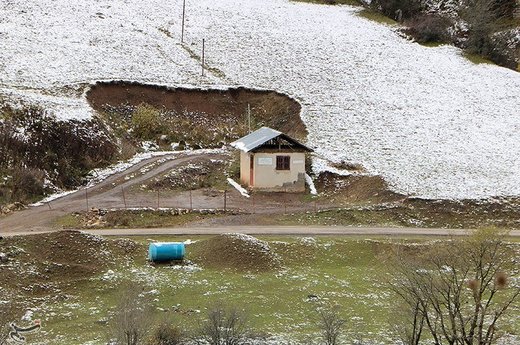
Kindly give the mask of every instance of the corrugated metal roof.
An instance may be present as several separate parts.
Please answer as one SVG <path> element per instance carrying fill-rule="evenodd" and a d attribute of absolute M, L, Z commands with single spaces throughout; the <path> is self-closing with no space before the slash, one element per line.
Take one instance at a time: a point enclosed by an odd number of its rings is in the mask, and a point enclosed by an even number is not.
<path fill-rule="evenodd" d="M 268 141 L 281 135 L 283 133 L 276 130 L 272 129 L 268 127 L 263 127 L 229 144 L 236 148 L 245 152 L 248 152 L 263 144 Z"/>

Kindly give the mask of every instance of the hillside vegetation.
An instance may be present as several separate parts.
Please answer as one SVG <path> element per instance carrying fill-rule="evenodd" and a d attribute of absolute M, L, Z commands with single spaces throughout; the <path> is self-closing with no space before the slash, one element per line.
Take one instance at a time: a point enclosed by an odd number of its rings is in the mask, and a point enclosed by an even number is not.
<path fill-rule="evenodd" d="M 452 44 L 460 48 L 464 49 L 471 61 L 478 61 L 474 56 L 478 56 L 491 61 L 501 66 L 520 71 L 520 17 L 514 15 L 518 10 L 518 4 L 516 0 L 375 0 L 371 1 L 363 0 L 357 0 L 357 5 L 362 5 L 391 19 L 403 24 L 402 32 L 421 44 Z M 319 0 L 314 2 L 332 5 L 337 4 L 356 4 L 356 1 Z"/>
<path fill-rule="evenodd" d="M 42 108 L 34 107 L 24 107 L 16 108 L 5 106 L 0 109 L 0 204 L 20 201 L 25 202 L 30 202 L 47 193 L 59 189 L 73 188 L 84 183 L 88 172 L 92 169 L 107 165 L 118 156 L 118 148 L 113 137 L 109 132 L 103 121 L 96 117 L 83 121 L 78 120 L 60 121 L 53 116 L 46 113 Z"/>

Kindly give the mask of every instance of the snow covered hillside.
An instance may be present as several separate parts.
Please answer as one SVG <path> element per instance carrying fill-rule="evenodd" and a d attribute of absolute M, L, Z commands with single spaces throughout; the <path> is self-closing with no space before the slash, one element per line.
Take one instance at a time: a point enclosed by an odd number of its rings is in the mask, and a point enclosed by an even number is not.
<path fill-rule="evenodd" d="M 371 173 L 381 173 L 396 191 L 431 198 L 477 198 L 491 196 L 520 195 L 520 73 L 489 65 L 474 65 L 463 58 L 457 49 L 450 47 L 428 48 L 401 39 L 393 29 L 358 17 L 355 8 L 294 3 L 283 0 L 187 0 L 186 41 L 193 52 L 199 54 L 202 38 L 206 38 L 206 57 L 209 65 L 223 72 L 200 77 L 200 66 L 179 43 L 182 0 L 94 0 L 86 2 L 63 0 L 3 0 L 0 7 L 0 95 L 27 99 L 55 110 L 61 118 L 92 116 L 88 104 L 74 89 L 62 87 L 97 80 L 117 79 L 134 80 L 178 86 L 207 87 L 233 85 L 274 89 L 296 97 L 303 105 L 302 117 L 309 130 L 309 141 L 319 155 L 334 161 L 346 160 L 363 164 Z M 315 169 L 325 169 L 317 159 Z"/>

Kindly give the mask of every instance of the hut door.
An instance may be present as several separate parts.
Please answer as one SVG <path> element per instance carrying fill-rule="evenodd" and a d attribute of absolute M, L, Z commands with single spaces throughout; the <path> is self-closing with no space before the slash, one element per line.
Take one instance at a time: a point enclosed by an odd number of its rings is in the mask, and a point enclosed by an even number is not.
<path fill-rule="evenodd" d="M 252 153 L 250 156 L 250 186 L 253 186 L 254 184 L 254 156 Z"/>

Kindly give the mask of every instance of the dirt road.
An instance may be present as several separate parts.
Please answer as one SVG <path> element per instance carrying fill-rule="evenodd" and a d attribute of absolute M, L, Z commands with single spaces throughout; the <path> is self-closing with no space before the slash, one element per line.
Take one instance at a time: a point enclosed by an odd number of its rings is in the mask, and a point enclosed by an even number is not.
<path fill-rule="evenodd" d="M 400 237 L 417 236 L 465 236 L 472 230 L 454 229 L 416 228 L 394 228 L 372 227 L 316 226 L 255 226 L 247 225 L 249 226 L 197 227 L 159 228 L 131 229 L 113 229 L 91 230 L 82 230 L 91 234 L 107 236 L 140 236 L 163 235 L 216 235 L 226 233 L 241 233 L 253 235 L 288 235 L 305 236 L 328 235 L 353 236 L 396 236 Z M 28 232 L 13 232 L 1 235 L 13 236 L 16 235 L 25 235 L 38 233 L 38 231 Z M 513 230 L 508 234 L 512 237 L 520 237 L 520 230 Z"/>
<path fill-rule="evenodd" d="M 209 160 L 228 159 L 227 155 L 221 151 L 212 152 L 202 151 L 194 151 L 187 153 L 178 153 L 155 157 L 143 161 L 122 172 L 116 173 L 94 186 L 65 196 L 43 205 L 16 212 L 8 216 L 0 218 L 0 236 L 54 231 L 59 230 L 56 220 L 69 213 L 86 211 L 88 202 L 88 208 L 116 209 L 133 208 L 189 208 L 191 196 L 193 209 L 222 209 L 224 205 L 223 192 L 219 191 L 209 193 L 204 189 L 190 191 L 162 191 L 159 196 L 156 192 L 142 190 L 140 186 L 154 178 L 165 174 L 183 164 L 195 164 L 202 159 Z M 218 234 L 228 232 L 240 232 L 259 235 L 374 235 L 407 236 L 411 235 L 428 236 L 464 235 L 465 230 L 456 230 L 428 228 L 387 228 L 330 226 L 282 226 L 274 225 L 264 226 L 273 215 L 296 213 L 304 211 L 309 212 L 309 207 L 321 209 L 332 208 L 334 204 L 319 201 L 315 202 L 303 201 L 300 195 L 289 193 L 279 193 L 275 196 L 256 195 L 252 198 L 246 198 L 230 186 L 226 195 L 226 207 L 230 210 L 240 210 L 248 213 L 234 216 L 211 218 L 199 222 L 195 221 L 181 228 L 143 229 L 89 230 L 90 233 L 105 235 L 150 235 L 173 234 L 185 235 L 208 234 Z M 520 236 L 520 230 L 513 230 L 511 236 Z"/>
<path fill-rule="evenodd" d="M 45 205 L 33 207 L 0 218 L 0 234 L 16 232 L 24 232 L 47 231 L 55 229 L 55 221 L 60 217 L 73 212 L 83 211 L 87 210 L 87 198 L 88 200 L 88 208 L 94 207 L 99 208 L 127 208 L 157 207 L 157 198 L 155 193 L 147 192 L 140 193 L 131 191 L 137 189 L 131 187 L 137 187 L 145 181 L 162 174 L 180 164 L 195 160 L 201 157 L 216 159 L 221 159 L 223 154 L 215 153 L 194 153 L 188 155 L 179 153 L 151 158 L 143 161 L 122 172 L 114 174 L 98 184 L 87 189 L 83 189 L 55 200 Z M 173 192 L 160 196 L 159 203 L 160 207 L 189 207 L 189 192 Z M 202 191 L 194 191 L 192 195 L 193 203 L 198 208 L 220 208 L 223 201 L 219 198 L 204 195 Z M 227 208 L 237 208 L 243 204 L 242 198 L 237 191 L 230 189 L 227 201 Z M 125 190 L 126 196 L 122 196 Z"/>

